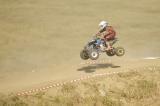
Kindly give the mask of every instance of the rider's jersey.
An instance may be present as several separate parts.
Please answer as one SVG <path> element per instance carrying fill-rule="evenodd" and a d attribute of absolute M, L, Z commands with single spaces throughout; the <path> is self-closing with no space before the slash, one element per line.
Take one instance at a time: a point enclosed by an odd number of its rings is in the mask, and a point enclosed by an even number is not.
<path fill-rule="evenodd" d="M 105 28 L 99 32 L 103 35 L 103 38 L 107 41 L 114 40 L 116 35 L 116 33 L 112 26 L 107 26 L 109 27 Z"/>

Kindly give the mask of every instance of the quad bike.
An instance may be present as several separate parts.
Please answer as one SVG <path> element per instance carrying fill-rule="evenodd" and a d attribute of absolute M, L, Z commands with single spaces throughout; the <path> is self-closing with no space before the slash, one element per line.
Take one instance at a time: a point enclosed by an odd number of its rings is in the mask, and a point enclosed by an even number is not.
<path fill-rule="evenodd" d="M 117 38 L 112 41 L 110 45 L 111 45 L 111 49 L 109 50 L 104 49 L 107 47 L 107 46 L 104 40 L 101 39 L 101 44 L 99 44 L 97 43 L 100 38 L 94 37 L 93 36 L 92 40 L 87 43 L 84 48 L 80 53 L 80 55 L 81 59 L 85 60 L 89 59 L 93 60 L 97 60 L 99 58 L 99 54 L 104 52 L 109 56 L 115 56 L 113 55 L 119 56 L 123 56 L 125 53 L 125 51 L 123 47 L 113 47 L 113 46 L 118 40 Z"/>

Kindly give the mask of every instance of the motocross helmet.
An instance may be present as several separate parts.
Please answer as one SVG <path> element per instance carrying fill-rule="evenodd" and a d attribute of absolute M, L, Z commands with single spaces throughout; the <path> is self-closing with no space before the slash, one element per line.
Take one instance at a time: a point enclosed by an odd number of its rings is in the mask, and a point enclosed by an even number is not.
<path fill-rule="evenodd" d="M 108 26 L 108 22 L 106 21 L 101 21 L 99 24 L 100 29 L 102 30 Z"/>

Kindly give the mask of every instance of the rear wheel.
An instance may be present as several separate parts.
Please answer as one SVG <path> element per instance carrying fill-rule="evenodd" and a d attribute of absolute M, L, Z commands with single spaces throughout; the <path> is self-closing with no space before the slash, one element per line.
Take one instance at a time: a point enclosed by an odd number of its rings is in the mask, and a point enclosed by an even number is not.
<path fill-rule="evenodd" d="M 115 54 L 118 56 L 123 56 L 125 53 L 125 49 L 122 47 L 119 47 L 115 48 Z"/>
<path fill-rule="evenodd" d="M 99 58 L 99 54 L 97 50 L 93 49 L 94 50 L 90 50 L 89 54 L 89 58 L 92 60 L 97 60 Z"/>
<path fill-rule="evenodd" d="M 89 59 L 89 56 L 86 50 L 82 50 L 80 53 L 80 55 L 81 59 L 85 60 Z"/>

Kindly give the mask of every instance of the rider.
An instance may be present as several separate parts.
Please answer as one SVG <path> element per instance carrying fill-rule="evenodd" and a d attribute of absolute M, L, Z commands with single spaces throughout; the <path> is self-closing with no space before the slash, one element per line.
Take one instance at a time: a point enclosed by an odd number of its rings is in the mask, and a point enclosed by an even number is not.
<path fill-rule="evenodd" d="M 106 50 L 108 50 L 112 49 L 110 42 L 114 40 L 116 35 L 116 33 L 112 26 L 109 26 L 107 21 L 101 21 L 99 24 L 100 29 L 96 35 L 98 37 L 103 37 L 101 39 L 105 41 L 107 46 Z"/>

